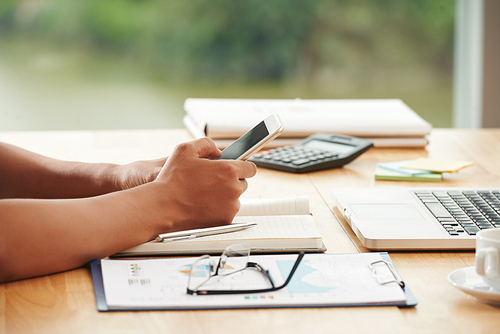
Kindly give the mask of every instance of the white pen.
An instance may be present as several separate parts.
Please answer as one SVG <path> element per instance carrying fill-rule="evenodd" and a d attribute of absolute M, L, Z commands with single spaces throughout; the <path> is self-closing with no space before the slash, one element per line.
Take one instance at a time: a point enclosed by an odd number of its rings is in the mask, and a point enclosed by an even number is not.
<path fill-rule="evenodd" d="M 159 242 L 168 242 L 180 240 L 186 240 L 193 239 L 197 237 L 226 233 L 238 231 L 252 227 L 258 224 L 255 222 L 248 222 L 246 223 L 234 223 L 230 225 L 219 226 L 215 227 L 182 231 L 162 234 L 158 235 L 158 236 L 155 240 Z"/>

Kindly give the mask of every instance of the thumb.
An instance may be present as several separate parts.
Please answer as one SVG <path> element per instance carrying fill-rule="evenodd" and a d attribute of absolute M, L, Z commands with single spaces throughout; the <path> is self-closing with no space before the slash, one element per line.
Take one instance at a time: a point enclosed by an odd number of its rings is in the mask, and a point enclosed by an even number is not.
<path fill-rule="evenodd" d="M 215 159 L 219 158 L 221 156 L 221 152 L 217 147 L 213 140 L 207 137 L 206 137 L 198 139 L 192 142 L 195 150 L 195 154 L 196 154 L 198 158 L 202 158 Z"/>

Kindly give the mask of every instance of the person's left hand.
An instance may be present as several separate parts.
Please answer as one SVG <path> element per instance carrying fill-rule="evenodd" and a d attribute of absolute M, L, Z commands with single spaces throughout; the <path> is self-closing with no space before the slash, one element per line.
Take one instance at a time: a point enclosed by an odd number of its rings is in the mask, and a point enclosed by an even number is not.
<path fill-rule="evenodd" d="M 116 168 L 113 174 L 114 179 L 113 181 L 117 189 L 122 190 L 129 189 L 155 180 L 168 158 L 161 158 L 156 160 L 136 161 L 128 164 L 115 166 Z"/>

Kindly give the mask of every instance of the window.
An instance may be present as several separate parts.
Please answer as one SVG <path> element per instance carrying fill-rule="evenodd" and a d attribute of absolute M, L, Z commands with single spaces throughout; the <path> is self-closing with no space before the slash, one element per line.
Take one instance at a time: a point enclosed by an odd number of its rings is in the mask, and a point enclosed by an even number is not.
<path fill-rule="evenodd" d="M 278 98 L 399 98 L 436 127 L 452 126 L 452 98 L 455 1 L 451 0 L 427 0 L 411 1 L 389 0 L 324 0 L 180 1 L 139 0 L 31 1 L 2 1 L 0 11 L 0 86 L 7 87 L 0 97 L 1 130 L 23 130 L 182 127 L 183 102 L 186 97 Z"/>

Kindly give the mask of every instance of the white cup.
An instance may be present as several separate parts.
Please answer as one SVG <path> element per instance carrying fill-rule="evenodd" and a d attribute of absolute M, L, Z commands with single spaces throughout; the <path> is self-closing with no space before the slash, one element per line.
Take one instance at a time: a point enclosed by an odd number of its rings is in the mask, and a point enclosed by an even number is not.
<path fill-rule="evenodd" d="M 481 276 L 486 284 L 495 289 L 500 291 L 500 228 L 483 230 L 476 235 L 476 250 L 475 265 L 477 274 Z"/>

